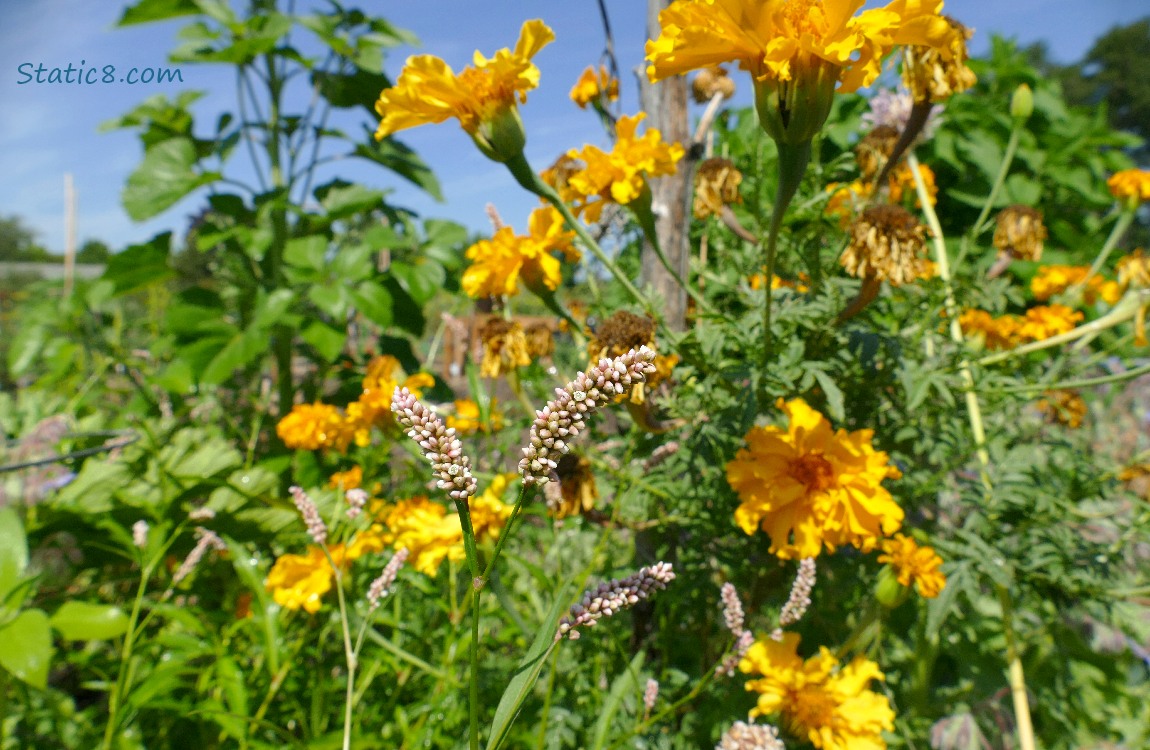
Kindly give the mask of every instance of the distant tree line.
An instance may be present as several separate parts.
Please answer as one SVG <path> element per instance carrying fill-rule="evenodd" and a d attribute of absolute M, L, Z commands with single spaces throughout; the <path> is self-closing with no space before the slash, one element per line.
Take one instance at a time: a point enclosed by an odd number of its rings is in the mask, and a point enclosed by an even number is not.
<path fill-rule="evenodd" d="M 14 215 L 0 217 L 0 262 L 60 262 L 61 256 L 52 253 L 37 243 L 35 232 L 25 224 L 21 217 Z M 112 253 L 107 244 L 98 240 L 86 240 L 77 252 L 76 259 L 77 263 L 91 263 L 95 264 L 106 263 Z"/>

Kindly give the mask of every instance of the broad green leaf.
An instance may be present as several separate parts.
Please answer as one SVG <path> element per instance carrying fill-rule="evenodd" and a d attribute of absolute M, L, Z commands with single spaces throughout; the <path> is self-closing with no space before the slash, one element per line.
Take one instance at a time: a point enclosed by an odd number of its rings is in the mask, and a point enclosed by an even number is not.
<path fill-rule="evenodd" d="M 338 219 L 369 211 L 382 205 L 384 198 L 384 192 L 377 190 L 372 190 L 361 185 L 353 184 L 331 186 L 326 192 L 317 189 L 316 193 L 329 218 Z"/>
<path fill-rule="evenodd" d="M 50 337 L 50 332 L 47 327 L 39 325 L 24 325 L 18 327 L 14 336 L 8 344 L 7 358 L 9 371 L 14 376 L 20 376 L 26 374 L 39 360 L 42 352 Z"/>
<path fill-rule="evenodd" d="M 366 129 L 364 140 L 355 147 L 354 155 L 370 160 L 387 168 L 421 188 L 437 200 L 442 201 L 443 197 L 440 186 L 431 169 L 418 157 L 414 151 L 393 137 L 388 137 L 376 142 L 373 132 Z"/>
<path fill-rule="evenodd" d="M 320 235 L 310 235 L 302 237 L 295 238 L 287 242 L 284 253 L 284 260 L 287 264 L 303 268 L 319 271 L 323 269 L 325 264 L 325 257 L 329 243 L 327 237 Z"/>
<path fill-rule="evenodd" d="M 381 90 L 391 87 L 391 82 L 385 75 L 361 69 L 349 74 L 328 73 L 316 70 L 312 75 L 312 84 L 317 86 L 321 95 L 334 107 L 343 108 L 363 107 L 374 115 L 374 104 L 379 98 Z M 371 63 L 370 59 L 364 58 L 364 63 Z"/>
<path fill-rule="evenodd" d="M 143 161 L 129 177 L 122 196 L 122 201 L 126 211 L 133 220 L 140 221 L 153 217 L 170 207 L 196 189 L 219 179 L 220 175 L 212 172 L 198 173 L 193 169 L 196 159 L 195 147 L 191 138 L 177 137 L 158 143 L 147 150 Z"/>
<path fill-rule="evenodd" d="M 124 295 L 154 284 L 162 283 L 174 277 L 174 271 L 169 264 L 171 240 L 171 232 L 165 232 L 155 236 L 146 243 L 131 246 L 110 258 L 101 278 L 114 284 L 116 295 Z"/>
<path fill-rule="evenodd" d="M 250 327 L 243 332 L 235 336 L 222 347 L 199 376 L 202 383 L 216 385 L 222 383 L 233 375 L 236 370 L 251 363 L 267 351 L 269 344 L 265 329 L 256 327 Z"/>
<path fill-rule="evenodd" d="M 290 309 L 295 300 L 295 291 L 280 288 L 273 291 L 261 300 L 258 304 L 252 322 L 252 327 L 267 328 L 281 322 Z"/>
<path fill-rule="evenodd" d="M 559 619 L 569 603 L 566 597 L 566 587 L 562 587 L 558 592 L 546 619 L 542 622 L 535 638 L 500 699 L 493 717 L 486 750 L 498 750 L 506 740 L 512 725 L 521 707 L 534 688 L 536 682 L 552 650 L 556 645 L 555 637 Z"/>
<path fill-rule="evenodd" d="M 22 612 L 6 626 L 0 628 L 0 666 L 21 680 L 34 687 L 41 689 L 45 688 L 53 649 L 52 645 L 49 620 L 45 613 L 37 609 L 31 609 Z"/>
<path fill-rule="evenodd" d="M 308 299 L 321 311 L 336 320 L 345 320 L 348 314 L 350 302 L 345 288 L 336 282 L 331 285 L 314 285 L 308 291 Z"/>
<path fill-rule="evenodd" d="M 391 296 L 385 288 L 379 284 L 372 281 L 363 281 L 354 289 L 350 291 L 351 300 L 357 309 L 370 320 L 380 326 L 385 327 L 391 325 L 393 318 Z"/>
<path fill-rule="evenodd" d="M 11 507 L 2 507 L 0 511 L 0 605 L 4 604 L 7 596 L 19 585 L 28 562 L 28 548 L 23 525 L 15 509 Z"/>
<path fill-rule="evenodd" d="M 374 262 L 376 250 L 365 243 L 361 243 L 348 247 L 341 248 L 334 257 L 330 266 L 330 274 L 346 286 L 375 275 L 375 266 Z"/>
<path fill-rule="evenodd" d="M 439 264 L 420 258 L 411 263 L 400 261 L 393 262 L 389 270 L 392 275 L 417 304 L 422 305 L 427 303 L 441 288 L 446 278 L 445 270 Z"/>
<path fill-rule="evenodd" d="M 67 640 L 104 640 L 116 637 L 126 632 L 129 623 L 128 616 L 116 606 L 73 601 L 67 601 L 50 618 L 51 625 Z"/>
<path fill-rule="evenodd" d="M 136 24 L 169 19 L 198 13 L 199 9 L 193 0 L 142 0 L 125 9 L 118 23 L 120 27 Z"/>
<path fill-rule="evenodd" d="M 644 651 L 639 651 L 633 658 L 627 668 L 613 681 L 605 701 L 599 713 L 594 732 L 593 750 L 602 750 L 608 739 L 614 718 L 618 711 L 625 696 L 629 694 L 634 695 L 640 691 L 639 683 L 640 671 L 644 663 L 645 655 Z"/>
<path fill-rule="evenodd" d="M 86 515 L 96 515 L 108 512 L 114 507 L 113 497 L 118 490 L 128 485 L 132 478 L 132 470 L 124 461 L 112 461 L 88 459 L 83 464 L 76 478 L 59 492 L 50 498 L 49 503 L 54 509 L 74 511 Z"/>
<path fill-rule="evenodd" d="M 328 361 L 333 361 L 338 357 L 344 346 L 347 336 L 346 331 L 338 330 L 320 321 L 314 321 L 299 334 L 302 339 L 316 349 L 318 353 Z"/>

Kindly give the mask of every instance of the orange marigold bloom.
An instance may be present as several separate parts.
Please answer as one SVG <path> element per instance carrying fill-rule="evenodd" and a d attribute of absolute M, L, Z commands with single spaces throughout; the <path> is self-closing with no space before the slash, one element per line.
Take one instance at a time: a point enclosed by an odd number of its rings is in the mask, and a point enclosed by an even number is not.
<path fill-rule="evenodd" d="M 936 598 L 946 584 L 946 576 L 940 570 L 943 561 L 931 547 L 921 547 L 911 538 L 900 533 L 889 539 L 883 540 L 880 544 L 881 553 L 878 558 L 878 563 L 888 563 L 896 571 L 898 583 L 905 587 L 915 586 L 919 594 L 925 598 Z"/>
<path fill-rule="evenodd" d="M 448 414 L 445 419 L 446 426 L 455 429 L 457 434 L 463 436 L 474 434 L 481 431 L 485 433 L 501 430 L 503 426 L 503 417 L 496 409 L 497 402 L 493 399 L 490 404 L 489 415 L 487 422 L 481 422 L 479 405 L 474 400 L 468 399 L 454 400 L 455 410 L 453 414 Z"/>
<path fill-rule="evenodd" d="M 1036 342 L 1042 340 L 1071 331 L 1084 317 L 1082 313 L 1060 304 L 1045 306 L 1039 306 L 1029 309 L 1021 320 L 1019 328 L 1019 337 Z"/>
<path fill-rule="evenodd" d="M 404 378 L 398 360 L 390 355 L 379 355 L 369 361 L 363 384 L 363 390 L 358 399 L 347 407 L 347 420 L 354 428 L 354 437 L 356 444 L 362 447 L 370 445 L 370 432 L 373 426 L 384 426 L 392 420 L 391 399 L 396 387 L 405 387 L 418 397 L 424 388 L 434 387 L 434 378 L 426 373 L 417 373 Z"/>
<path fill-rule="evenodd" d="M 362 484 L 363 471 L 361 466 L 355 465 L 349 470 L 332 474 L 327 485 L 331 488 L 345 491 L 360 488 Z"/>
<path fill-rule="evenodd" d="M 533 289 L 554 291 L 562 281 L 561 262 L 553 253 L 561 253 L 572 263 L 582 256 L 573 243 L 576 233 L 567 229 L 563 218 L 553 206 L 546 206 L 532 211 L 528 220 L 529 232 L 526 236 L 516 235 L 512 228 L 505 226 L 498 229 L 491 240 L 481 240 L 466 250 L 466 256 L 474 262 L 464 272 L 461 283 L 465 293 L 474 298 L 486 296 L 513 295 L 518 293 L 520 276 Z"/>
<path fill-rule="evenodd" d="M 1031 290 L 1036 300 L 1045 301 L 1064 292 L 1072 286 L 1081 283 L 1090 269 L 1085 266 L 1054 265 L 1040 267 L 1031 281 Z M 1120 299 L 1122 291 L 1120 284 L 1096 274 L 1090 277 L 1084 290 L 1083 300 L 1088 304 L 1092 304 L 1099 298 L 1112 306 Z"/>
<path fill-rule="evenodd" d="M 305 555 L 287 554 L 278 557 L 265 581 L 266 589 L 271 592 L 276 603 L 287 609 L 296 610 L 302 608 L 311 614 L 317 612 L 322 605 L 322 597 L 331 589 L 334 572 L 322 548 L 312 544 Z M 349 561 L 341 544 L 329 548 L 331 560 L 343 568 Z"/>
<path fill-rule="evenodd" d="M 1123 288 L 1145 288 L 1150 287 L 1150 258 L 1140 247 L 1118 261 L 1117 266 L 1118 283 Z"/>
<path fill-rule="evenodd" d="M 617 100 L 619 95 L 619 81 L 610 75 L 605 66 L 600 65 L 597 73 L 593 66 L 588 66 L 583 72 L 569 94 L 570 99 L 583 109 L 589 104 L 600 102 L 604 99 L 612 102 Z"/>
<path fill-rule="evenodd" d="M 1107 184 L 1111 193 L 1116 199 L 1126 202 L 1131 205 L 1136 205 L 1143 202 L 1150 201 L 1150 171 L 1138 169 L 1130 169 L 1117 172 L 1108 179 Z"/>
<path fill-rule="evenodd" d="M 900 471 L 888 463 L 888 455 L 872 447 L 873 430 L 833 431 L 827 419 L 798 398 L 785 403 L 781 398 L 776 405 L 786 413 L 789 423 L 786 430 L 774 426 L 753 428 L 745 437 L 747 444 L 726 467 L 728 481 L 742 501 L 735 513 L 736 522 L 749 535 L 761 527 L 771 538 L 770 551 L 783 559 L 800 559 L 818 556 L 824 547 L 833 552 L 836 547 L 849 544 L 868 552 L 882 538 L 898 530 L 905 514 L 882 484 L 883 479 L 899 479 Z"/>
<path fill-rule="evenodd" d="M 998 349 L 1011 348 L 1019 343 L 1019 323 L 1016 316 L 1004 316 L 997 319 L 984 310 L 971 309 L 962 312 L 959 318 L 960 327 L 966 336 L 981 339 L 985 348 L 993 350 Z"/>
<path fill-rule="evenodd" d="M 294 405 L 290 413 L 279 421 L 276 428 L 277 434 L 289 449 L 303 450 L 334 449 L 340 452 L 345 451 L 353 436 L 354 428 L 336 407 L 320 403 Z"/>
<path fill-rule="evenodd" d="M 805 660 L 796 653 L 800 638 L 796 633 L 785 633 L 781 641 L 765 640 L 755 642 L 739 662 L 741 672 L 763 675 L 746 683 L 746 688 L 759 694 L 751 716 L 779 714 L 784 724 L 795 736 L 805 739 L 821 750 L 884 750 L 886 746 L 881 733 L 893 730 L 895 715 L 886 697 L 867 688 L 872 680 L 883 680 L 884 676 L 875 663 L 860 655 L 847 665 L 841 665 L 829 649 L 821 646 L 818 654 Z"/>
<path fill-rule="evenodd" d="M 1063 425 L 1072 429 L 1080 428 L 1089 412 L 1088 407 L 1084 399 L 1076 391 L 1065 389 L 1045 391 L 1044 397 L 1037 402 L 1037 408 L 1048 422 Z"/>

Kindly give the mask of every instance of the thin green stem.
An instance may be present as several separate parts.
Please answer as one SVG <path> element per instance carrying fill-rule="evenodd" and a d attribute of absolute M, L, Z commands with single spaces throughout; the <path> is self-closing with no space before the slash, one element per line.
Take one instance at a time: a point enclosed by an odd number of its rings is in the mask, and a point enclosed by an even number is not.
<path fill-rule="evenodd" d="M 1013 611 L 1010 593 L 1005 586 L 997 586 L 1001 606 L 1007 650 L 1008 670 L 1008 677 L 1017 725 L 1020 750 L 1035 750 L 1034 733 L 1030 713 L 1028 695 L 1023 669 L 1017 647 L 1016 638 L 1012 624 Z"/>
<path fill-rule="evenodd" d="M 1121 213 L 1094 262 L 1085 277 L 1068 290 L 1068 294 L 1075 295 L 1083 289 L 1092 277 L 1099 273 L 1111 253 L 1136 217 L 1136 211 L 1128 209 Z"/>
<path fill-rule="evenodd" d="M 998 173 L 981 211 L 969 234 L 972 238 L 976 238 L 982 231 L 992 209 L 1004 184 L 1015 154 L 1024 122 L 1016 120 L 1010 134 L 1005 153 Z M 917 165 L 912 167 L 917 171 Z"/>
<path fill-rule="evenodd" d="M 1027 384 L 996 389 L 996 393 L 1023 393 L 1033 391 L 1039 391 L 1061 389 L 1078 389 L 1110 384 L 1134 379 L 1146 374 L 1150 373 L 1150 365 L 1144 365 L 1127 371 L 1104 376 L 1056 382 L 1045 384 L 1041 383 Z"/>
<path fill-rule="evenodd" d="M 481 580 L 486 581 L 492 572 L 502 550 L 504 544 L 511 535 L 514 529 L 514 525 L 522 510 L 528 493 L 528 486 L 525 482 L 521 487 L 511 513 L 503 530 L 498 536 L 494 550 L 482 574 Z"/>
<path fill-rule="evenodd" d="M 769 228 L 765 254 L 764 284 L 765 294 L 763 313 L 763 349 L 760 376 L 764 378 L 771 356 L 772 341 L 771 322 L 771 283 L 774 277 L 778 240 L 785 214 L 800 186 L 811 156 L 811 142 L 796 145 L 778 143 L 778 159 L 779 163 L 778 184 Z"/>
<path fill-rule="evenodd" d="M 478 682 L 479 660 L 478 650 L 479 640 L 480 612 L 480 602 L 482 590 L 477 579 L 473 584 L 473 590 L 471 640 L 469 650 L 470 664 L 469 695 L 469 722 L 470 750 L 479 750 L 479 687 Z"/>
<path fill-rule="evenodd" d="M 149 565 L 142 570 L 140 582 L 133 603 L 123 644 L 121 648 L 120 661 L 116 683 L 109 698 L 109 714 L 103 739 L 103 750 L 111 750 L 114 737 L 118 728 L 119 714 L 129 682 L 129 667 L 137 633 L 137 626 L 142 608 L 144 595 L 154 566 Z"/>
<path fill-rule="evenodd" d="M 340 622 L 343 639 L 347 674 L 345 698 L 343 736 L 342 750 L 351 750 L 351 733 L 354 683 L 357 665 L 357 658 L 356 651 L 352 644 L 346 599 L 343 587 L 343 576 L 342 572 L 332 559 L 326 545 L 323 545 L 323 552 L 333 572 L 340 616 Z"/>
<path fill-rule="evenodd" d="M 714 315 L 715 310 L 698 291 L 688 284 L 670 262 L 663 250 L 660 243 L 655 223 L 655 218 L 651 208 L 651 198 L 649 189 L 647 189 L 644 196 L 628 206 L 639 224 L 648 243 L 658 259 L 675 281 L 696 304 L 699 311 Z"/>

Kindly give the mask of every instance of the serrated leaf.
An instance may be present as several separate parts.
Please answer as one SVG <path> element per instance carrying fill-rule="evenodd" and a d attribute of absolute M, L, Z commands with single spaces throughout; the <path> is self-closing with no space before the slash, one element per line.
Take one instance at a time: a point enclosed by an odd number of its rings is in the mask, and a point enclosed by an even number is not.
<path fill-rule="evenodd" d="M 389 270 L 399 284 L 411 297 L 419 305 L 424 305 L 435 295 L 442 286 L 446 278 L 445 270 L 439 264 L 420 258 L 411 263 L 400 261 L 393 262 Z"/>
<path fill-rule="evenodd" d="M 164 20 L 198 13 L 199 9 L 193 0 L 142 0 L 125 9 L 117 25 L 122 27 L 142 23 Z"/>
<path fill-rule="evenodd" d="M 67 601 L 50 618 L 51 626 L 67 640 L 104 640 L 116 637 L 126 632 L 129 622 L 128 616 L 116 606 L 96 604 L 74 601 Z"/>
<path fill-rule="evenodd" d="M 53 650 L 52 646 L 49 619 L 45 613 L 38 609 L 24 610 L 13 620 L 5 626 L 0 628 L 0 666 L 19 679 L 36 688 L 45 689 L 48 672 Z"/>
<path fill-rule="evenodd" d="M 823 391 L 826 398 L 826 404 L 829 416 L 837 422 L 841 422 L 845 419 L 844 402 L 843 392 L 827 373 L 819 369 L 813 369 L 811 372 Z"/>

